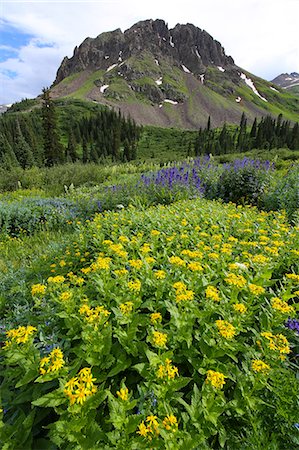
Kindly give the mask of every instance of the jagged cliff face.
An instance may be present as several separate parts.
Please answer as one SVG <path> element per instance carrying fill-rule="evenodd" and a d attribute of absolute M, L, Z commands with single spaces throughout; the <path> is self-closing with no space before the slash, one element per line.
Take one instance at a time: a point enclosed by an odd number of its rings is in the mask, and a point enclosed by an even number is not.
<path fill-rule="evenodd" d="M 223 47 L 205 31 L 190 24 L 176 26 L 170 30 L 163 20 L 147 20 L 137 23 L 123 33 L 120 29 L 104 33 L 93 39 L 88 37 L 80 46 L 75 48 L 73 56 L 63 60 L 51 89 L 53 98 L 71 97 L 88 100 L 119 109 L 126 115 L 130 115 L 137 123 L 186 128 L 197 128 L 205 125 L 210 115 L 212 120 L 212 126 L 219 126 L 225 122 L 238 123 L 244 111 L 249 119 L 272 112 L 276 115 L 292 108 L 291 119 L 294 110 L 298 111 L 298 103 L 288 98 L 269 83 L 253 76 L 236 65 L 231 57 L 226 55 Z"/>
<path fill-rule="evenodd" d="M 219 42 L 215 41 L 207 32 L 200 29 L 191 24 L 183 25 L 176 25 L 174 29 L 169 29 L 163 20 L 149 20 L 147 21 L 139 22 L 123 33 L 120 29 L 100 35 L 94 39 L 88 38 L 78 47 L 76 47 L 72 58 L 65 57 L 58 71 L 54 84 L 58 83 L 73 73 L 88 69 L 93 70 L 106 70 L 114 64 L 123 67 L 122 71 L 126 71 L 125 61 L 132 56 L 136 56 L 142 52 L 150 52 L 159 62 L 159 57 L 166 57 L 179 67 L 183 65 L 193 73 L 199 76 L 204 74 L 208 66 L 234 67 L 234 62 L 232 58 L 225 55 L 225 51 Z"/>

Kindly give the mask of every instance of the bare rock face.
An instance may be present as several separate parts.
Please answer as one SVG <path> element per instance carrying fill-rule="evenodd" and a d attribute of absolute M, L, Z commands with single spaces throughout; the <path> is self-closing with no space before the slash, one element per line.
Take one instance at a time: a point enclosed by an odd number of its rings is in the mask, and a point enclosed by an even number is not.
<path fill-rule="evenodd" d="M 284 89 L 291 90 L 295 87 L 299 85 L 299 73 L 295 72 L 289 73 L 291 74 L 285 73 L 281 74 L 272 80 L 273 81 L 271 82 Z"/>
<path fill-rule="evenodd" d="M 184 66 L 184 71 L 190 71 L 199 77 L 205 72 L 208 66 L 219 66 L 229 68 L 235 67 L 233 59 L 225 54 L 224 50 L 220 43 L 212 38 L 207 32 L 190 24 L 182 25 L 178 24 L 173 29 L 169 29 L 166 23 L 162 20 L 157 19 L 138 22 L 123 33 L 120 29 L 110 32 L 103 33 L 95 38 L 86 38 L 80 46 L 75 48 L 72 58 L 64 58 L 58 70 L 54 86 L 68 76 L 83 70 L 106 70 L 113 65 L 124 63 L 129 58 L 145 52 L 149 53 L 158 59 L 161 57 L 166 58 L 175 66 L 180 67 Z M 129 77 L 134 80 L 134 69 Z M 156 96 L 154 89 L 151 95 Z"/>

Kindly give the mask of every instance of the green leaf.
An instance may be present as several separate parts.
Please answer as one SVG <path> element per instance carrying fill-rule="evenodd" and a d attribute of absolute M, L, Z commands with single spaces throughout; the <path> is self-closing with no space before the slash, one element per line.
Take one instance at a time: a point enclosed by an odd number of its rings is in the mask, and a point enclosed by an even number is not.
<path fill-rule="evenodd" d="M 225 444 L 227 440 L 227 434 L 225 428 L 221 427 L 219 430 L 219 443 L 222 449 L 223 447 L 224 449 Z"/>
<path fill-rule="evenodd" d="M 36 406 L 47 407 L 55 407 L 60 405 L 66 402 L 66 398 L 62 391 L 59 389 L 52 392 L 48 393 L 43 396 L 32 402 L 32 405 Z"/>
<path fill-rule="evenodd" d="M 130 367 L 131 363 L 131 359 L 130 358 L 126 358 L 127 359 L 119 359 L 115 366 L 111 369 L 107 376 L 108 377 L 112 377 L 123 371 L 129 367 Z M 126 357 L 124 355 L 123 358 L 125 358 Z"/>
<path fill-rule="evenodd" d="M 136 429 L 141 420 L 140 416 L 136 415 L 131 415 L 127 417 L 126 422 L 126 430 L 127 434 L 135 432 Z"/>
<path fill-rule="evenodd" d="M 149 361 L 150 365 L 155 367 L 156 365 L 160 363 L 160 357 L 155 353 L 148 349 L 146 351 L 146 355 Z"/>
<path fill-rule="evenodd" d="M 171 381 L 171 385 L 170 390 L 174 392 L 179 390 L 186 386 L 192 379 L 192 378 L 183 377 L 179 377 Z"/>
<path fill-rule="evenodd" d="M 28 371 L 24 376 L 15 386 L 17 388 L 18 388 L 24 385 L 29 383 L 33 380 L 35 379 L 38 374 L 37 370 L 36 369 L 32 369 Z"/>
<path fill-rule="evenodd" d="M 138 373 L 142 374 L 144 370 L 146 364 L 144 363 L 139 363 L 141 364 L 137 364 L 133 366 L 132 365 L 132 369 L 138 370 L 137 371 Z"/>

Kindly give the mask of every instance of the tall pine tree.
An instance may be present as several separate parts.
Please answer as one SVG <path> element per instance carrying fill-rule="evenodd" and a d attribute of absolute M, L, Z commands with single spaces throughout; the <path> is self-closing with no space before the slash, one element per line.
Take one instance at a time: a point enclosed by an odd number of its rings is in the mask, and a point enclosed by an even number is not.
<path fill-rule="evenodd" d="M 63 148 L 59 140 L 57 129 L 57 123 L 55 107 L 53 102 L 50 96 L 50 90 L 46 88 L 43 88 L 42 102 L 42 113 L 43 133 L 44 143 L 45 165 L 50 166 L 63 162 L 64 158 L 63 152 Z"/>

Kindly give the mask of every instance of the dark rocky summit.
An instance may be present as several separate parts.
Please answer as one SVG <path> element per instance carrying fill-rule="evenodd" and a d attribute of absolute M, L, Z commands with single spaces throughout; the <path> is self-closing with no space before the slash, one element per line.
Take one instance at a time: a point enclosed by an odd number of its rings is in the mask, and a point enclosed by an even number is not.
<path fill-rule="evenodd" d="M 190 24 L 182 25 L 178 24 L 173 29 L 169 29 L 164 21 L 159 19 L 142 21 L 137 23 L 123 33 L 120 29 L 110 32 L 102 33 L 97 38 L 86 38 L 79 47 L 75 47 L 73 56 L 69 58 L 65 57 L 58 70 L 54 85 L 70 75 L 83 70 L 106 70 L 114 64 L 120 65 L 129 58 L 148 51 L 158 59 L 162 56 L 167 58 L 176 66 L 184 66 L 195 75 L 199 76 L 203 74 L 208 66 L 234 67 L 234 60 L 225 54 L 224 48 L 205 31 Z M 126 71 L 125 66 L 122 71 Z"/>

